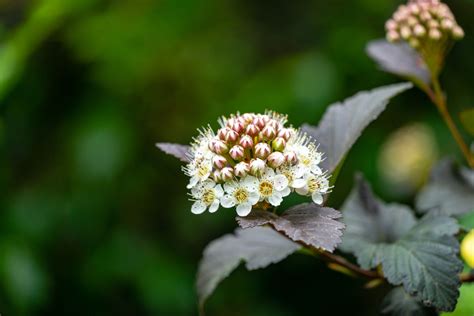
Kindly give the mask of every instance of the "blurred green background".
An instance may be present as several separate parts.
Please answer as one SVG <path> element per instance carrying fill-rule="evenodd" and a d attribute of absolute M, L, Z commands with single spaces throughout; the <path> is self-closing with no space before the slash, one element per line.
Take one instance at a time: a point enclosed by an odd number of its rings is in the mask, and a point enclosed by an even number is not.
<path fill-rule="evenodd" d="M 223 208 L 216 215 L 191 215 L 185 187 L 187 181 L 177 160 L 156 150 L 155 141 L 188 143 L 196 133 L 196 128 L 209 123 L 215 128 L 217 116 L 234 112 L 274 110 L 288 114 L 295 127 L 306 121 L 315 125 L 328 105 L 363 90 L 398 81 L 390 75 L 379 72 L 363 51 L 367 41 L 384 36 L 383 23 L 401 2 L 393 0 L 271 1 L 230 0 L 197 1 L 183 0 L 0 0 L 0 314 L 5 315 L 196 315 L 194 277 L 203 248 L 210 241 L 235 229 L 234 213 Z M 409 203 L 434 161 L 444 155 L 460 155 L 435 109 L 420 92 L 413 90 L 394 100 L 379 120 L 372 124 L 350 153 L 330 201 L 337 208 L 350 190 L 355 171 L 363 171 L 383 198 Z M 376 315 L 384 290 L 364 290 L 363 283 L 331 271 L 313 258 L 295 255 L 283 262 L 260 271 L 248 272 L 241 267 L 224 282 L 206 306 L 209 315 Z M 474 73 L 474 0 L 454 0 L 448 1 L 468 36 L 453 49 L 443 76 L 453 114 L 473 104 L 472 77 Z"/>

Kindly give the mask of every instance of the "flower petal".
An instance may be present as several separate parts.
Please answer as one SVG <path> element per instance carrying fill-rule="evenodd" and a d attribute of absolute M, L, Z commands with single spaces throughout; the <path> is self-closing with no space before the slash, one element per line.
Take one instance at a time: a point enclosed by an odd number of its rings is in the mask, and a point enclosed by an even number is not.
<path fill-rule="evenodd" d="M 312 198 L 313 202 L 319 205 L 322 205 L 324 201 L 323 197 L 319 192 L 315 192 L 312 194 Z"/>
<path fill-rule="evenodd" d="M 225 195 L 220 199 L 221 205 L 225 208 L 230 208 L 234 206 L 235 206 L 235 202 L 234 198 L 230 195 Z"/>
<path fill-rule="evenodd" d="M 239 205 L 238 205 L 236 209 L 238 215 L 242 217 L 244 217 L 248 215 L 251 211 L 252 209 L 252 205 L 249 203 L 244 203 Z"/>
<path fill-rule="evenodd" d="M 309 190 L 307 186 L 306 186 L 302 188 L 296 188 L 295 191 L 299 194 L 305 196 L 308 194 Z"/>
<path fill-rule="evenodd" d="M 252 176 L 248 176 L 241 180 L 241 184 L 244 188 L 250 192 L 254 192 L 257 191 L 258 181 L 258 179 Z"/>
<path fill-rule="evenodd" d="M 215 200 L 210 206 L 209 208 L 209 212 L 212 213 L 216 212 L 218 210 L 219 206 L 220 205 L 219 200 Z"/>
<path fill-rule="evenodd" d="M 248 202 L 252 204 L 253 205 L 257 203 L 260 199 L 260 197 L 259 193 L 255 192 L 250 192 L 248 199 Z"/>
<path fill-rule="evenodd" d="M 284 190 L 277 192 L 281 195 L 280 196 L 284 197 L 288 196 L 291 192 L 290 188 L 288 187 L 287 186 Z"/>
<path fill-rule="evenodd" d="M 197 201 L 192 205 L 191 212 L 194 214 L 199 214 L 203 213 L 206 209 L 207 207 L 205 203 L 201 201 Z"/>
<path fill-rule="evenodd" d="M 217 184 L 219 185 L 216 185 L 214 189 L 215 191 L 216 196 L 217 198 L 221 198 L 224 194 L 224 190 L 223 190 L 221 185 Z"/>
<path fill-rule="evenodd" d="M 276 190 L 281 191 L 288 187 L 288 179 L 283 175 L 276 175 L 274 178 L 274 185 Z"/>
<path fill-rule="evenodd" d="M 303 179 L 295 179 L 292 184 L 292 187 L 296 189 L 300 189 L 305 187 L 307 184 L 307 180 Z"/>
<path fill-rule="evenodd" d="M 275 206 L 279 206 L 283 200 L 283 198 L 277 194 L 274 194 L 268 198 L 268 202 L 272 205 Z"/>

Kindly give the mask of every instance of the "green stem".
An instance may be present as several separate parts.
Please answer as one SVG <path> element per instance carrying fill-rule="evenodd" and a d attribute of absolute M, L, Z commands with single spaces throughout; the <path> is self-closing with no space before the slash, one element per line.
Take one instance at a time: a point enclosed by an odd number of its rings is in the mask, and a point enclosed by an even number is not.
<path fill-rule="evenodd" d="M 447 105 L 446 100 L 439 82 L 438 78 L 434 76 L 432 80 L 434 91 L 429 88 L 425 89 L 424 90 L 436 106 L 441 115 L 449 129 L 452 135 L 462 152 L 470 167 L 474 169 L 474 155 L 472 155 L 469 149 L 459 131 L 450 114 L 449 113 Z"/>

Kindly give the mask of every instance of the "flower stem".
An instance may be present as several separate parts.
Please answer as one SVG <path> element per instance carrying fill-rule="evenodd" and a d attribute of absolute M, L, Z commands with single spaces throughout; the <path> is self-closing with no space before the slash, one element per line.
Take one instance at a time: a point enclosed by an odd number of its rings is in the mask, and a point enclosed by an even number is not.
<path fill-rule="evenodd" d="M 446 99 L 444 95 L 437 76 L 433 76 L 432 81 L 434 90 L 428 87 L 423 89 L 427 94 L 431 100 L 436 106 L 441 115 L 449 129 L 453 137 L 460 148 L 462 152 L 470 167 L 474 169 L 474 155 L 470 151 L 459 131 L 450 114 L 447 106 Z"/>

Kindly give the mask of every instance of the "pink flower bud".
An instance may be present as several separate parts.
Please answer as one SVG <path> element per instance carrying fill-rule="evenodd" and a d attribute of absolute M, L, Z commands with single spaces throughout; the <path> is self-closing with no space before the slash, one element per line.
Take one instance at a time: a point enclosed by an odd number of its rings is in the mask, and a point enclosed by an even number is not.
<path fill-rule="evenodd" d="M 272 142 L 272 148 L 277 151 L 283 151 L 285 149 L 286 143 L 285 139 L 281 137 L 276 137 Z"/>
<path fill-rule="evenodd" d="M 239 121 L 241 120 L 237 121 L 232 125 L 232 129 L 237 133 L 239 134 L 244 130 L 244 126 L 242 122 Z"/>
<path fill-rule="evenodd" d="M 229 153 L 233 160 L 239 161 L 243 159 L 245 155 L 243 147 L 239 145 L 235 145 L 230 149 Z"/>
<path fill-rule="evenodd" d="M 249 173 L 250 169 L 250 165 L 248 163 L 244 162 L 239 162 L 234 168 L 234 172 L 236 176 L 240 177 L 244 177 L 245 176 Z"/>
<path fill-rule="evenodd" d="M 248 135 L 243 135 L 239 141 L 239 145 L 243 147 L 245 149 L 252 148 L 254 144 L 252 139 L 253 138 Z"/>
<path fill-rule="evenodd" d="M 254 115 L 250 113 L 246 113 L 242 115 L 242 119 L 247 123 L 251 123 L 253 121 L 254 117 Z"/>
<path fill-rule="evenodd" d="M 259 129 L 263 129 L 265 127 L 266 123 L 264 119 L 262 118 L 264 117 L 258 116 L 260 117 L 255 117 L 253 121 L 253 124 L 257 126 Z"/>
<path fill-rule="evenodd" d="M 247 134 L 253 137 L 259 134 L 260 130 L 257 126 L 253 124 L 249 124 L 246 129 L 246 134 Z"/>
<path fill-rule="evenodd" d="M 217 135 L 220 140 L 225 140 L 226 130 L 225 128 L 222 128 L 218 130 Z"/>
<path fill-rule="evenodd" d="M 416 15 L 418 15 L 420 13 L 420 9 L 418 5 L 414 3 L 408 5 L 408 8 L 411 12 L 412 13 Z"/>
<path fill-rule="evenodd" d="M 398 24 L 393 20 L 392 19 L 388 20 L 385 24 L 385 27 L 387 31 L 392 30 L 396 30 L 398 26 Z"/>
<path fill-rule="evenodd" d="M 407 26 L 403 26 L 400 30 L 401 37 L 404 39 L 408 39 L 411 35 L 411 31 L 409 27 Z"/>
<path fill-rule="evenodd" d="M 278 134 L 278 137 L 280 137 L 287 141 L 288 141 L 292 134 L 292 132 L 291 130 L 287 128 L 284 128 L 280 130 Z"/>
<path fill-rule="evenodd" d="M 416 17 L 410 16 L 409 16 L 407 20 L 407 22 L 409 26 L 413 26 L 417 24 L 418 23 L 418 19 L 414 18 Z"/>
<path fill-rule="evenodd" d="M 212 158 L 212 162 L 215 168 L 220 169 L 224 168 L 227 164 L 227 161 L 225 157 L 218 155 L 217 155 Z"/>
<path fill-rule="evenodd" d="M 415 36 L 420 37 L 424 36 L 426 34 L 426 30 L 422 25 L 418 24 L 416 26 L 415 24 L 413 31 L 415 35 Z"/>
<path fill-rule="evenodd" d="M 213 145 L 213 152 L 214 152 L 218 154 L 223 154 L 227 153 L 229 149 L 228 150 L 227 144 L 220 140 L 217 141 L 215 141 Z"/>
<path fill-rule="evenodd" d="M 262 132 L 262 136 L 263 134 L 264 139 L 271 140 L 275 138 L 276 134 L 275 128 L 271 127 L 273 126 L 266 125 L 263 129 Z"/>
<path fill-rule="evenodd" d="M 234 177 L 234 175 L 233 168 L 229 167 L 226 167 L 221 170 L 220 175 L 221 180 L 225 182 L 232 180 Z"/>
<path fill-rule="evenodd" d="M 464 37 L 464 33 L 463 29 L 459 26 L 455 26 L 452 31 L 452 34 L 455 39 L 462 39 Z"/>
<path fill-rule="evenodd" d="M 271 152 L 271 150 L 270 146 L 266 143 L 258 143 L 255 147 L 255 156 L 258 158 L 262 159 L 266 159 Z"/>
<path fill-rule="evenodd" d="M 400 36 L 398 32 L 394 31 L 389 31 L 386 36 L 387 41 L 391 42 L 395 42 L 399 40 L 400 40 Z"/>
<path fill-rule="evenodd" d="M 273 168 L 277 168 L 281 166 L 285 161 L 285 157 L 284 156 L 281 152 L 274 152 L 268 156 L 267 161 L 269 165 Z"/>
<path fill-rule="evenodd" d="M 265 168 L 266 165 L 264 161 L 260 159 L 255 159 L 251 161 L 250 166 L 250 173 L 255 176 L 260 176 L 263 172 Z"/>
<path fill-rule="evenodd" d="M 226 134 L 225 137 L 226 142 L 228 142 L 232 143 L 236 142 L 239 136 L 237 132 L 233 130 L 229 129 Z"/>
<path fill-rule="evenodd" d="M 434 20 L 430 20 L 428 23 L 428 27 L 433 29 L 441 27 L 440 26 L 440 25 L 438 21 Z"/>
<path fill-rule="evenodd" d="M 221 181 L 221 172 L 220 170 L 216 170 L 211 173 L 211 177 L 214 181 L 218 183 L 219 182 Z"/>
<path fill-rule="evenodd" d="M 449 30 L 453 28 L 454 27 L 454 23 L 453 20 L 449 19 L 443 19 L 441 23 L 441 27 L 446 30 Z"/>
<path fill-rule="evenodd" d="M 292 165 L 294 165 L 298 163 L 298 159 L 296 154 L 293 152 L 288 152 L 284 154 L 285 160 L 288 163 Z"/>
<path fill-rule="evenodd" d="M 434 28 L 435 29 L 430 29 L 429 33 L 429 37 L 433 40 L 439 40 L 442 36 L 441 32 L 438 29 Z"/>
<path fill-rule="evenodd" d="M 420 19 L 423 21 L 428 21 L 432 19 L 432 17 L 430 13 L 426 11 L 422 12 L 420 14 Z"/>

